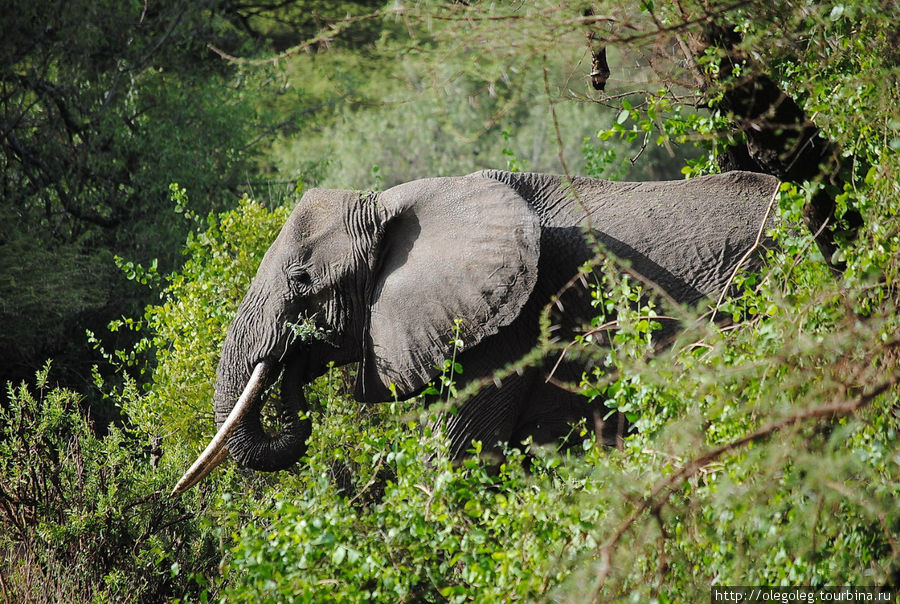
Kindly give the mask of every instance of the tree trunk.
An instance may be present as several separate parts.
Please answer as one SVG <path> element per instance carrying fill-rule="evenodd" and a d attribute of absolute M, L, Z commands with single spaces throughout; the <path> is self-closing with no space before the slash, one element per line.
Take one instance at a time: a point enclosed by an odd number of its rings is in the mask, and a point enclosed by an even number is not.
<path fill-rule="evenodd" d="M 861 215 L 854 209 L 847 210 L 839 221 L 835 215 L 836 206 L 833 191 L 843 191 L 844 172 L 839 145 L 825 138 L 799 105 L 737 48 L 741 36 L 730 27 L 723 28 L 713 25 L 707 28 L 694 46 L 700 51 L 713 46 L 722 53 L 717 76 L 705 72 L 708 87 L 723 93 L 708 105 L 731 116 L 737 127 L 745 136 L 746 144 L 732 145 L 721 158 L 722 168 L 746 170 L 771 174 L 784 181 L 799 184 L 820 181 L 825 185 L 814 194 L 804 212 L 804 219 L 825 259 L 836 273 L 843 272 L 844 264 L 835 257 L 840 236 L 852 240 L 863 223 Z M 739 65 L 742 76 L 727 80 Z"/>

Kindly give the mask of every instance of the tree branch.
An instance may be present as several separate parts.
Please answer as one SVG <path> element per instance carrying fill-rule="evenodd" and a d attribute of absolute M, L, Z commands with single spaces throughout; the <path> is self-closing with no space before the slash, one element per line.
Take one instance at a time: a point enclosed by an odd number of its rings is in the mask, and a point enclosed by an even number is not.
<path fill-rule="evenodd" d="M 900 382 L 900 375 L 894 375 L 890 379 L 875 387 L 867 393 L 858 395 L 854 400 L 829 403 L 810 408 L 773 422 L 743 437 L 711 449 L 678 468 L 675 472 L 658 481 L 653 487 L 649 495 L 639 501 L 637 506 L 627 518 L 621 523 L 613 534 L 598 550 L 601 563 L 598 575 L 594 599 L 598 601 L 603 586 L 609 574 L 614 551 L 621 539 L 644 513 L 657 514 L 675 492 L 680 489 L 684 482 L 724 455 L 750 444 L 765 440 L 787 428 L 795 426 L 805 421 L 824 418 L 838 418 L 852 415 L 892 388 Z"/>

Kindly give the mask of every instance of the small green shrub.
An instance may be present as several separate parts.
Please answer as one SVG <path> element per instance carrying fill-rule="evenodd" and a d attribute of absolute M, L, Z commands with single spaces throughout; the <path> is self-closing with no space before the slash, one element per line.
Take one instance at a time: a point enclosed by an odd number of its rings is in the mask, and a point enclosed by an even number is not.
<path fill-rule="evenodd" d="M 48 386 L 49 363 L 36 377 L 36 393 L 23 383 L 19 388 L 8 387 L 6 403 L 0 413 L 0 525 L 0 554 L 5 562 L 0 570 L 5 601 L 128 602 L 157 601 L 175 596 L 202 597 L 207 574 L 216 562 L 215 543 L 199 535 L 195 515 L 181 503 L 165 496 L 174 476 L 161 471 L 153 460 L 158 452 L 115 425 L 103 439 L 92 434 L 90 419 L 79 409 L 80 396 L 68 390 Z M 176 580 L 171 569 L 180 568 L 197 579 L 192 581 Z"/>
<path fill-rule="evenodd" d="M 212 413 L 213 382 L 222 340 L 240 301 L 263 255 L 287 218 L 291 207 L 279 206 L 271 210 L 245 196 L 233 210 L 201 216 L 191 212 L 186 190 L 173 183 L 171 189 L 175 210 L 191 221 L 196 231 L 189 234 L 183 250 L 186 260 L 181 270 L 164 277 L 160 303 L 148 305 L 141 320 L 113 321 L 111 329 L 131 329 L 143 336 L 132 350 L 104 353 L 108 360 L 119 367 L 123 383 L 121 387 L 100 384 L 122 409 L 134 430 L 145 438 L 159 437 L 167 451 L 166 462 L 178 465 L 190 464 L 214 432 Z M 150 270 L 137 266 L 125 267 L 138 278 L 144 277 Z M 145 388 L 138 387 L 136 378 L 151 379 Z"/>

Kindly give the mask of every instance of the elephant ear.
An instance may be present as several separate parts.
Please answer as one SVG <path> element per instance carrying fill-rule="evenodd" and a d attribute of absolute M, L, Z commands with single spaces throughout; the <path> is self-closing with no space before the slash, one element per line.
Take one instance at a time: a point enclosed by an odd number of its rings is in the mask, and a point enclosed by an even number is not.
<path fill-rule="evenodd" d="M 400 399 L 415 394 L 439 374 L 441 363 L 452 355 L 451 339 L 463 342 L 456 352 L 468 349 L 515 320 L 536 284 L 540 239 L 538 219 L 524 199 L 503 183 L 476 175 L 462 177 L 424 179 L 400 185 L 379 194 L 376 203 L 382 225 L 369 301 L 370 312 L 356 389 L 359 401 L 380 401 L 392 399 L 391 384 Z"/>

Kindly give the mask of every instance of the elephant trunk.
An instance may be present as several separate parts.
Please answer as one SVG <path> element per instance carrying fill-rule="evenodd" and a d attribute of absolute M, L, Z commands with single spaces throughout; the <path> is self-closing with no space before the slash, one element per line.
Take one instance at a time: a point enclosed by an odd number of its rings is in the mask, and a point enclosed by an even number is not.
<path fill-rule="evenodd" d="M 259 362 L 249 374 L 243 374 L 232 380 L 231 384 L 223 385 L 222 372 L 216 386 L 215 407 L 218 432 L 203 452 L 182 477 L 172 491 L 172 496 L 184 492 L 200 481 L 222 462 L 230 451 L 239 463 L 256 470 L 271 471 L 287 468 L 301 457 L 307 449 L 307 440 L 311 432 L 311 420 L 305 415 L 306 401 L 302 391 L 302 369 L 305 364 L 301 355 L 293 354 L 285 364 L 281 386 L 282 394 L 280 413 L 283 429 L 278 434 L 270 435 L 263 430 L 260 415 L 265 399 L 265 389 L 273 382 L 277 369 L 274 363 L 267 361 Z M 235 392 L 237 383 L 243 384 L 241 393 L 236 398 L 228 394 Z"/>
<path fill-rule="evenodd" d="M 282 429 L 276 434 L 268 434 L 262 427 L 261 412 L 267 397 L 261 395 L 248 402 L 250 406 L 229 436 L 227 447 L 234 458 L 243 466 L 260 471 L 274 471 L 288 468 L 306 453 L 308 438 L 311 432 L 311 421 L 305 414 L 307 407 L 302 388 L 305 363 L 304 355 L 294 353 L 285 362 L 281 387 L 282 396 L 278 411 Z M 217 385 L 215 399 L 215 414 L 220 430 L 234 410 L 236 399 L 228 394 L 236 391 L 235 384 Z M 250 378 L 229 374 L 225 379 L 240 384 Z"/>

